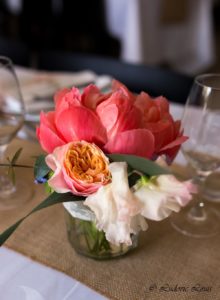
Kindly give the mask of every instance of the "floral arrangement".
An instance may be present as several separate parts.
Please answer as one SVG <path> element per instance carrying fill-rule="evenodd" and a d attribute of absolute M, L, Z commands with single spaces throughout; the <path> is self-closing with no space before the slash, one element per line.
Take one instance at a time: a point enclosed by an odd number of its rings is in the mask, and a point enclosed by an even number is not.
<path fill-rule="evenodd" d="M 113 79 L 111 92 L 103 93 L 94 85 L 87 86 L 82 93 L 75 87 L 59 91 L 54 95 L 55 110 L 46 113 L 41 112 L 37 136 L 42 148 L 48 154 L 38 157 L 35 167 L 35 175 L 37 183 L 45 183 L 49 189 L 50 193 L 49 197 L 37 207 L 32 212 L 60 202 L 75 201 L 80 201 L 95 214 L 95 224 L 98 230 L 103 231 L 107 240 L 116 245 L 123 243 L 131 245 L 131 235 L 148 228 L 146 219 L 159 221 L 169 216 L 173 211 L 177 212 L 191 200 L 192 194 L 196 192 L 195 186 L 189 181 L 181 182 L 164 167 L 160 166 L 160 161 L 165 166 L 173 161 L 181 145 L 188 138 L 183 135 L 180 121 L 174 121 L 170 113 L 168 100 L 162 96 L 152 99 L 145 91 L 135 96 L 125 85 Z M 0 236 L 0 242 L 5 241 L 21 222 L 24 218 L 11 227 Z"/>

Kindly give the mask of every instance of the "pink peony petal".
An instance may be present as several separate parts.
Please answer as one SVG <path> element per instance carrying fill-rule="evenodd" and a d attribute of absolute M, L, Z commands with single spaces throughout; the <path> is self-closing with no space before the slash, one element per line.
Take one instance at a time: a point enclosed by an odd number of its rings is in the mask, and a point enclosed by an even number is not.
<path fill-rule="evenodd" d="M 183 134 L 183 130 L 181 128 L 181 121 L 180 120 L 176 120 L 174 123 L 174 127 L 175 133 L 174 134 L 177 139 L 178 136 L 182 136 Z"/>
<path fill-rule="evenodd" d="M 186 136 L 183 136 L 179 137 L 173 141 L 162 148 L 161 147 L 160 151 L 164 151 L 168 149 L 172 149 L 172 148 L 180 145 L 188 139 L 188 137 Z"/>
<path fill-rule="evenodd" d="M 54 99 L 55 105 L 60 102 L 65 95 L 70 92 L 70 89 L 65 88 L 63 89 L 62 89 L 56 92 L 54 96 Z"/>
<path fill-rule="evenodd" d="M 139 110 L 140 108 L 140 110 L 144 115 L 144 112 L 149 110 L 153 105 L 154 107 L 154 103 L 152 99 L 147 93 L 143 92 L 141 92 L 136 98 L 136 100 L 134 104 Z"/>
<path fill-rule="evenodd" d="M 148 112 L 144 114 L 144 123 L 151 122 L 157 122 L 160 118 L 160 113 L 157 107 L 153 106 L 151 107 L 150 107 L 148 111 L 146 111 Z"/>
<path fill-rule="evenodd" d="M 115 79 L 113 79 L 112 82 L 112 89 L 113 91 L 117 91 L 120 90 L 126 97 L 131 99 L 132 101 L 133 102 L 134 102 L 136 97 L 134 95 L 124 84 L 119 81 Z"/>
<path fill-rule="evenodd" d="M 97 86 L 91 84 L 85 88 L 82 95 L 82 104 L 88 108 L 92 109 L 92 110 L 96 109 L 97 105 L 101 102 L 108 98 L 111 94 L 112 93 L 106 94 L 102 94 Z"/>
<path fill-rule="evenodd" d="M 159 121 L 169 114 L 169 104 L 167 100 L 167 99 L 162 96 L 160 96 L 156 98 L 151 98 L 147 93 L 143 92 L 141 92 L 137 97 L 135 102 L 135 106 L 142 112 L 144 120 L 145 123 L 150 122 L 155 122 Z"/>
<path fill-rule="evenodd" d="M 110 138 L 115 136 L 118 133 L 131 130 L 140 128 L 142 123 L 140 111 L 136 108 L 133 105 L 132 107 L 128 107 L 127 110 L 125 110 L 121 112 L 120 107 L 118 107 L 119 112 L 120 112 L 118 120 L 113 129 L 113 130 L 108 133 L 108 137 Z"/>
<path fill-rule="evenodd" d="M 44 150 L 49 153 L 53 152 L 54 148 L 65 144 L 65 141 L 61 135 L 59 135 L 57 131 L 53 122 L 54 115 L 52 112 L 47 114 L 41 113 L 40 118 L 40 126 L 36 129 L 36 133 L 39 141 L 43 150 Z"/>
<path fill-rule="evenodd" d="M 107 106 L 103 109 L 100 106 L 97 110 L 97 112 L 102 123 L 105 128 L 106 128 L 107 132 L 108 133 L 112 131 L 118 119 L 119 113 L 119 111 L 117 105 L 113 103 Z"/>
<path fill-rule="evenodd" d="M 172 141 L 174 137 L 174 131 L 173 122 L 171 122 L 167 120 L 160 120 L 159 122 L 155 123 L 149 123 L 145 124 L 145 128 L 151 131 L 155 138 L 155 151 L 157 152 L 164 146 Z"/>
<path fill-rule="evenodd" d="M 43 110 L 40 114 L 40 124 L 42 123 L 46 125 L 48 127 L 55 131 L 56 130 L 54 121 L 55 119 L 55 112 L 53 111 L 51 111 L 47 113 L 44 113 Z"/>
<path fill-rule="evenodd" d="M 81 106 L 81 95 L 78 89 L 74 87 L 70 90 L 64 90 L 60 91 L 60 94 L 55 95 L 55 108 L 56 112 L 55 119 L 57 119 L 60 113 L 65 110 L 76 106 Z"/>
<path fill-rule="evenodd" d="M 107 152 L 112 153 L 130 154 L 140 156 L 147 158 L 151 158 L 153 154 L 154 150 L 154 137 L 150 131 L 145 129 L 133 129 L 135 130 L 126 131 L 119 133 L 113 138 L 107 142 L 104 148 Z"/>
<path fill-rule="evenodd" d="M 95 113 L 84 107 L 78 107 L 74 107 L 64 111 L 60 113 L 56 120 L 56 126 L 59 131 L 65 138 L 67 142 L 83 140 L 96 143 L 98 145 L 102 145 L 106 143 L 107 138 L 105 129 L 102 125 Z"/>
<path fill-rule="evenodd" d="M 154 99 L 155 103 L 159 109 L 161 114 L 161 118 L 162 117 L 164 113 L 169 113 L 169 104 L 168 100 L 164 97 L 162 96 L 158 96 L 160 97 L 157 97 Z"/>
<path fill-rule="evenodd" d="M 141 115 L 140 111 L 135 107 L 134 107 L 131 99 L 127 97 L 119 90 L 115 91 L 117 92 L 112 93 L 111 97 L 107 100 L 98 105 L 96 111 L 102 123 L 106 129 L 107 133 L 109 139 L 113 138 L 117 133 L 128 130 L 140 128 L 141 124 L 142 124 Z"/>
<path fill-rule="evenodd" d="M 189 138 L 185 136 L 181 136 L 172 142 L 161 149 L 160 150 L 158 154 L 161 155 L 165 154 L 166 156 L 166 160 L 169 165 L 175 158 L 179 151 L 181 144 L 187 140 Z"/>

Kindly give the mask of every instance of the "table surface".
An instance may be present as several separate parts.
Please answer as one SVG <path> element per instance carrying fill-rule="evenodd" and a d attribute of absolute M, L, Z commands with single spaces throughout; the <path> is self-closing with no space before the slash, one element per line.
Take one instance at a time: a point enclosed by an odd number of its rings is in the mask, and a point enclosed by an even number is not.
<path fill-rule="evenodd" d="M 33 260 L 5 247 L 0 247 L 0 264 L 1 268 L 0 277 L 0 300 L 29 300 L 27 299 L 35 300 L 56 300 L 81 299 L 81 300 L 90 298 L 96 300 L 106 299 L 106 298 L 79 282 L 63 273 L 57 271 L 34 261 Z M 181 117 L 183 108 L 181 105 L 171 104 L 171 111 L 175 119 L 179 119 Z M 183 164 L 186 162 L 180 153 L 176 158 L 176 162 Z"/>

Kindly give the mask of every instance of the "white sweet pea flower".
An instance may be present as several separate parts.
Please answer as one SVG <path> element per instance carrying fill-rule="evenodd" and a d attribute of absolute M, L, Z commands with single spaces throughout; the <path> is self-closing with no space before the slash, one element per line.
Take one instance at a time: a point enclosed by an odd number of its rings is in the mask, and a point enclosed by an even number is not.
<path fill-rule="evenodd" d="M 87 197 L 84 204 L 90 207 L 96 217 L 97 228 L 104 231 L 106 235 L 106 239 L 112 243 L 118 245 L 123 242 L 130 246 L 132 242 L 130 236 L 133 233 L 137 233 L 140 229 L 145 230 L 148 228 L 145 218 L 159 221 L 169 216 L 173 211 L 177 212 L 192 199 L 191 193 L 195 193 L 197 189 L 190 181 L 180 182 L 172 175 L 163 175 L 152 177 L 150 180 L 144 177 L 130 190 L 128 183 L 127 164 L 124 162 L 114 162 L 109 165 L 109 170 L 112 176 L 112 182 L 102 187 L 95 193 Z"/>
<path fill-rule="evenodd" d="M 124 162 L 113 162 L 108 166 L 112 176 L 112 181 L 111 183 L 101 187 L 97 192 L 87 197 L 84 203 L 86 205 L 95 213 L 97 225 L 97 228 L 104 231 L 106 235 L 106 239 L 112 243 L 118 245 L 121 243 L 125 243 L 130 246 L 132 243 L 130 236 L 131 233 L 136 233 L 140 230 L 146 230 L 148 227 L 144 217 L 139 214 L 143 208 L 142 202 L 137 199 L 131 191 L 128 184 L 127 164 Z"/>
<path fill-rule="evenodd" d="M 142 186 L 134 192 L 135 196 L 142 202 L 143 206 L 142 210 L 141 215 L 149 219 L 158 221 L 162 220 L 170 215 L 172 211 L 179 212 L 182 207 L 188 204 L 192 197 L 191 193 L 196 193 L 198 188 L 189 181 L 181 182 L 176 179 L 173 175 L 161 175 L 150 180 L 147 184 Z"/>

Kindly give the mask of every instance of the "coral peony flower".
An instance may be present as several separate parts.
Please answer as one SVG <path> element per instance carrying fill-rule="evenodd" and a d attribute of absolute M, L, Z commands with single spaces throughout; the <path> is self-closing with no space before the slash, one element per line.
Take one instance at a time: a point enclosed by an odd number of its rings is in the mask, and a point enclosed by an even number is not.
<path fill-rule="evenodd" d="M 142 121 L 143 127 L 147 129 L 154 135 L 155 141 L 154 158 L 155 158 L 159 155 L 166 155 L 168 163 L 172 162 L 176 155 L 182 143 L 186 141 L 187 137 L 183 136 L 183 131 L 180 130 L 181 121 L 174 121 L 169 111 L 169 104 L 166 98 L 161 96 L 154 99 L 150 97 L 147 93 L 141 92 L 137 97 L 134 105 L 142 112 Z"/>
<path fill-rule="evenodd" d="M 72 142 L 60 147 L 55 148 L 52 154 L 47 155 L 46 160 L 47 165 L 54 171 L 53 175 L 48 181 L 49 186 L 58 193 L 62 193 L 71 192 L 76 195 L 86 196 L 95 192 L 103 185 L 106 185 L 110 180 L 110 174 L 108 166 L 108 159 L 100 149 L 95 144 L 91 144 L 84 141 L 79 142 Z"/>
<path fill-rule="evenodd" d="M 166 98 L 161 96 L 154 99 L 150 97 L 147 93 L 143 92 L 138 95 L 133 94 L 127 87 L 118 81 L 113 80 L 112 85 L 112 90 L 105 94 L 101 92 L 99 88 L 92 84 L 87 86 L 82 93 L 76 88 L 60 90 L 55 96 L 55 111 L 47 113 L 41 113 L 40 120 L 40 125 L 37 129 L 37 136 L 42 147 L 46 152 L 51 153 L 57 147 L 73 141 L 84 140 L 88 142 L 97 144 L 100 148 L 108 153 L 113 153 L 132 154 L 154 160 L 161 155 L 165 155 L 168 163 L 172 162 L 176 155 L 182 143 L 187 139 L 180 128 L 180 121 L 174 121 L 169 111 L 169 104 Z"/>
<path fill-rule="evenodd" d="M 155 143 L 153 134 L 148 130 L 144 129 L 140 128 L 142 129 L 135 129 L 126 131 L 119 133 L 113 138 L 108 141 L 104 146 L 104 150 L 109 153 L 118 153 L 134 155 L 144 157 L 150 159 L 154 154 L 154 143 Z"/>
<path fill-rule="evenodd" d="M 181 208 L 187 205 L 192 198 L 192 194 L 197 192 L 196 186 L 189 181 L 181 182 L 176 179 L 173 175 L 161 175 L 157 177 L 154 177 L 144 185 L 136 190 L 134 193 L 137 198 L 142 202 L 143 206 L 142 210 L 141 215 L 149 219 L 159 221 L 169 216 L 173 212 L 179 212 Z"/>
<path fill-rule="evenodd" d="M 119 90 L 113 92 L 110 97 L 103 101 L 97 106 L 96 111 L 102 123 L 106 129 L 107 133 L 108 139 L 114 138 L 118 133 L 129 130 L 136 129 L 141 127 L 141 114 L 140 110 L 136 108 L 133 104 L 133 98 L 126 96 L 122 90 L 118 89 Z"/>
<path fill-rule="evenodd" d="M 93 111 L 86 107 L 81 102 L 81 96 L 78 89 L 72 88 L 71 90 L 65 89 L 58 92 L 55 96 L 55 111 L 45 113 L 41 112 L 40 119 L 40 125 L 36 131 L 38 139 L 42 147 L 46 152 L 50 153 L 57 147 L 73 141 L 85 140 L 85 141 L 97 144 L 99 146 L 106 144 L 107 138 L 106 131 L 98 117 Z"/>
<path fill-rule="evenodd" d="M 95 213 L 97 228 L 105 232 L 107 240 L 116 245 L 123 243 L 130 245 L 132 244 L 130 235 L 132 233 L 136 233 L 140 230 L 146 230 L 148 227 L 144 218 L 140 214 L 143 205 L 134 195 L 128 187 L 127 164 L 124 162 L 114 162 L 108 166 L 112 176 L 112 182 L 106 186 L 102 186 L 97 192 L 92 195 L 88 196 L 84 203 L 86 205 Z"/>

